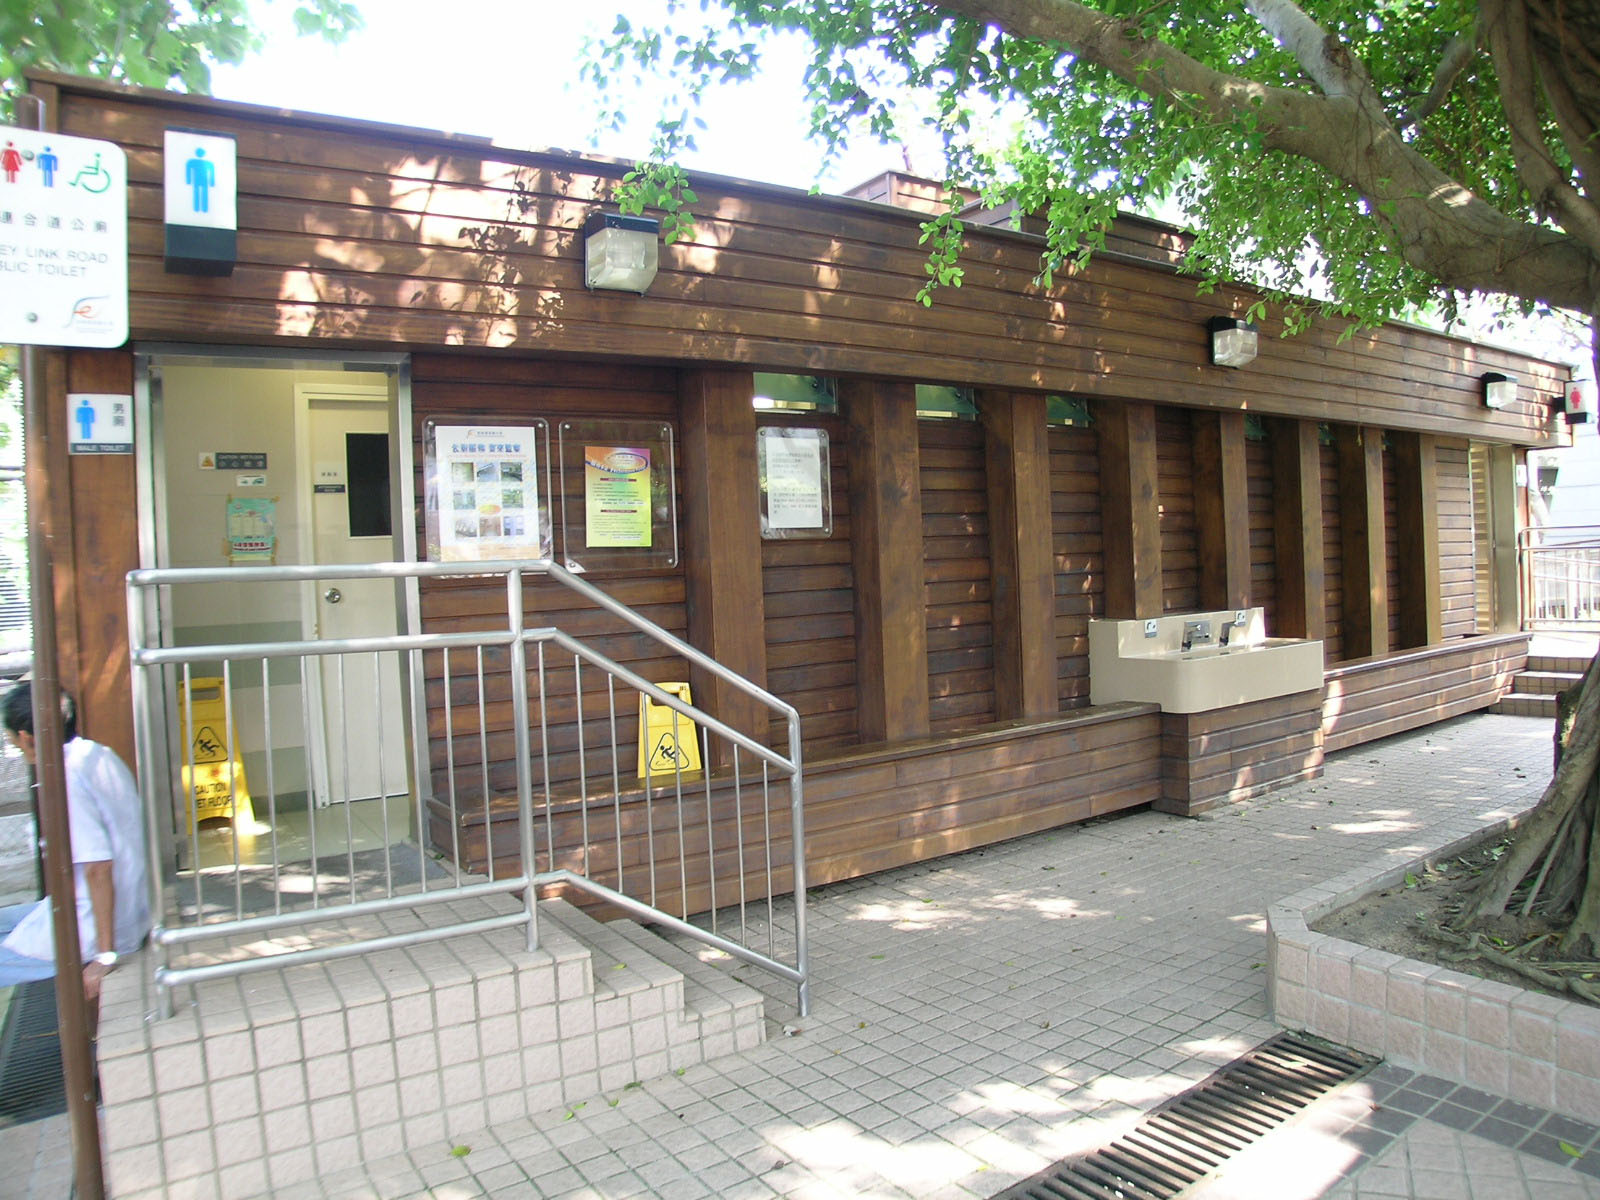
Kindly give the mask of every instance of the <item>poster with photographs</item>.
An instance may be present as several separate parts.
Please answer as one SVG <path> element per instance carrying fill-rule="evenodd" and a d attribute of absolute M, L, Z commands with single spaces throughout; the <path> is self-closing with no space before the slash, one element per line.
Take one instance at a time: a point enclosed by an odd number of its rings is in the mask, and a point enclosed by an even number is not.
<path fill-rule="evenodd" d="M 541 512 L 538 473 L 540 428 L 532 427 L 474 426 L 433 426 L 433 451 L 428 481 L 434 490 L 429 516 L 437 520 L 436 546 L 429 547 L 439 561 L 457 561 L 541 558 L 549 553 Z"/>

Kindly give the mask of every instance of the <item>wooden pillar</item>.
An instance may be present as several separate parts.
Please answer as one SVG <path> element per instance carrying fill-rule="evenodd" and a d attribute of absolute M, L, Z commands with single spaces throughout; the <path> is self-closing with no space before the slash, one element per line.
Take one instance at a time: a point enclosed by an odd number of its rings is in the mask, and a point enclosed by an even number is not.
<path fill-rule="evenodd" d="M 685 519 L 688 631 L 691 644 L 761 687 L 766 686 L 766 662 L 752 373 L 738 370 L 690 370 L 680 374 L 680 390 L 683 451 L 681 475 Z M 765 706 L 708 673 L 690 673 L 696 705 L 753 738 L 766 740 L 768 716 Z"/>
<path fill-rule="evenodd" d="M 1148 404 L 1098 400 L 1095 410 L 1100 453 L 1105 584 L 1105 616 L 1112 619 L 1141 619 L 1163 615 L 1157 462 L 1154 407 Z"/>
<path fill-rule="evenodd" d="M 1394 432 L 1391 436 L 1395 465 L 1396 507 L 1396 537 L 1399 548 L 1399 649 L 1442 643 L 1443 633 L 1436 440 L 1433 435 L 1411 432 Z"/>
<path fill-rule="evenodd" d="M 1343 550 L 1344 658 L 1351 659 L 1388 653 L 1389 645 L 1382 455 L 1382 431 L 1373 427 L 1334 426 L 1334 433 L 1339 465 L 1339 493 Z"/>
<path fill-rule="evenodd" d="M 914 385 L 848 379 L 840 383 L 840 398 L 847 419 L 851 533 L 858 672 L 858 731 L 862 742 L 891 741 L 926 736 L 929 731 L 928 664 L 919 451 Z"/>
<path fill-rule="evenodd" d="M 1323 532 L 1321 462 L 1317 427 L 1314 423 L 1283 417 L 1267 423 L 1271 442 L 1274 491 L 1274 545 L 1276 568 L 1275 636 L 1321 640 L 1326 636 L 1324 540 Z"/>
<path fill-rule="evenodd" d="M 986 392 L 978 398 L 984 424 L 988 499 L 996 716 L 1002 720 L 1048 716 L 1058 711 L 1054 616 L 1054 583 L 1049 446 L 1045 394 Z"/>
<path fill-rule="evenodd" d="M 1192 414 L 1195 516 L 1199 572 L 1199 602 L 1202 609 L 1221 610 L 1248 608 L 1250 601 L 1249 513 L 1244 414 L 1235 412 L 1197 411 Z"/>
<path fill-rule="evenodd" d="M 130 766 L 135 762 L 127 620 L 124 575 L 139 566 L 137 467 L 134 454 L 68 456 L 69 392 L 126 395 L 132 416 L 133 358 L 126 351 L 72 351 L 63 356 L 50 355 L 45 374 L 50 407 L 47 414 L 48 466 L 52 479 L 66 480 L 66 486 L 52 489 L 47 521 L 52 547 L 57 617 L 57 664 L 61 685 L 77 699 L 80 733 L 113 748 Z"/>

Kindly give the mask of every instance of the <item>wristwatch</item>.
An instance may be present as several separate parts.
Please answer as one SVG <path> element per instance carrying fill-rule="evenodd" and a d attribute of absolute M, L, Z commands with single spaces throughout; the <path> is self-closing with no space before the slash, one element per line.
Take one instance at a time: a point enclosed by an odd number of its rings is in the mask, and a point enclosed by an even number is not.
<path fill-rule="evenodd" d="M 105 967 L 108 971 L 114 968 L 119 961 L 119 957 L 118 952 L 114 951 L 106 951 L 95 954 L 93 958 L 94 962 Z"/>

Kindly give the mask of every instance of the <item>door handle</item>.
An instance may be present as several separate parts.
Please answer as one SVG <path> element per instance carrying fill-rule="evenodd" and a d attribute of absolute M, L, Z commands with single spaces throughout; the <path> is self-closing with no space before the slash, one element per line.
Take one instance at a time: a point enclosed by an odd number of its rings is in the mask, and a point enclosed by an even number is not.
<path fill-rule="evenodd" d="M 342 592 L 336 587 L 331 587 L 324 592 L 323 597 L 326 601 L 332 604 L 338 604 L 342 599 Z"/>

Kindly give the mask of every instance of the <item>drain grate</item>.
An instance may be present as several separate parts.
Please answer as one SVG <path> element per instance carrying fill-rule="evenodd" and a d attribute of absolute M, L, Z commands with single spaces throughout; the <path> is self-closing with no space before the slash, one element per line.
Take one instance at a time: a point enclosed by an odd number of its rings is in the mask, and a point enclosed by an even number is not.
<path fill-rule="evenodd" d="M 1339 1085 L 1370 1070 L 1380 1060 L 1302 1033 L 1281 1033 L 1148 1114 L 1135 1130 L 1100 1150 L 1066 1160 L 998 1194 L 993 1200 L 1169 1200 L 1218 1168 L 1222 1163 Z"/>

